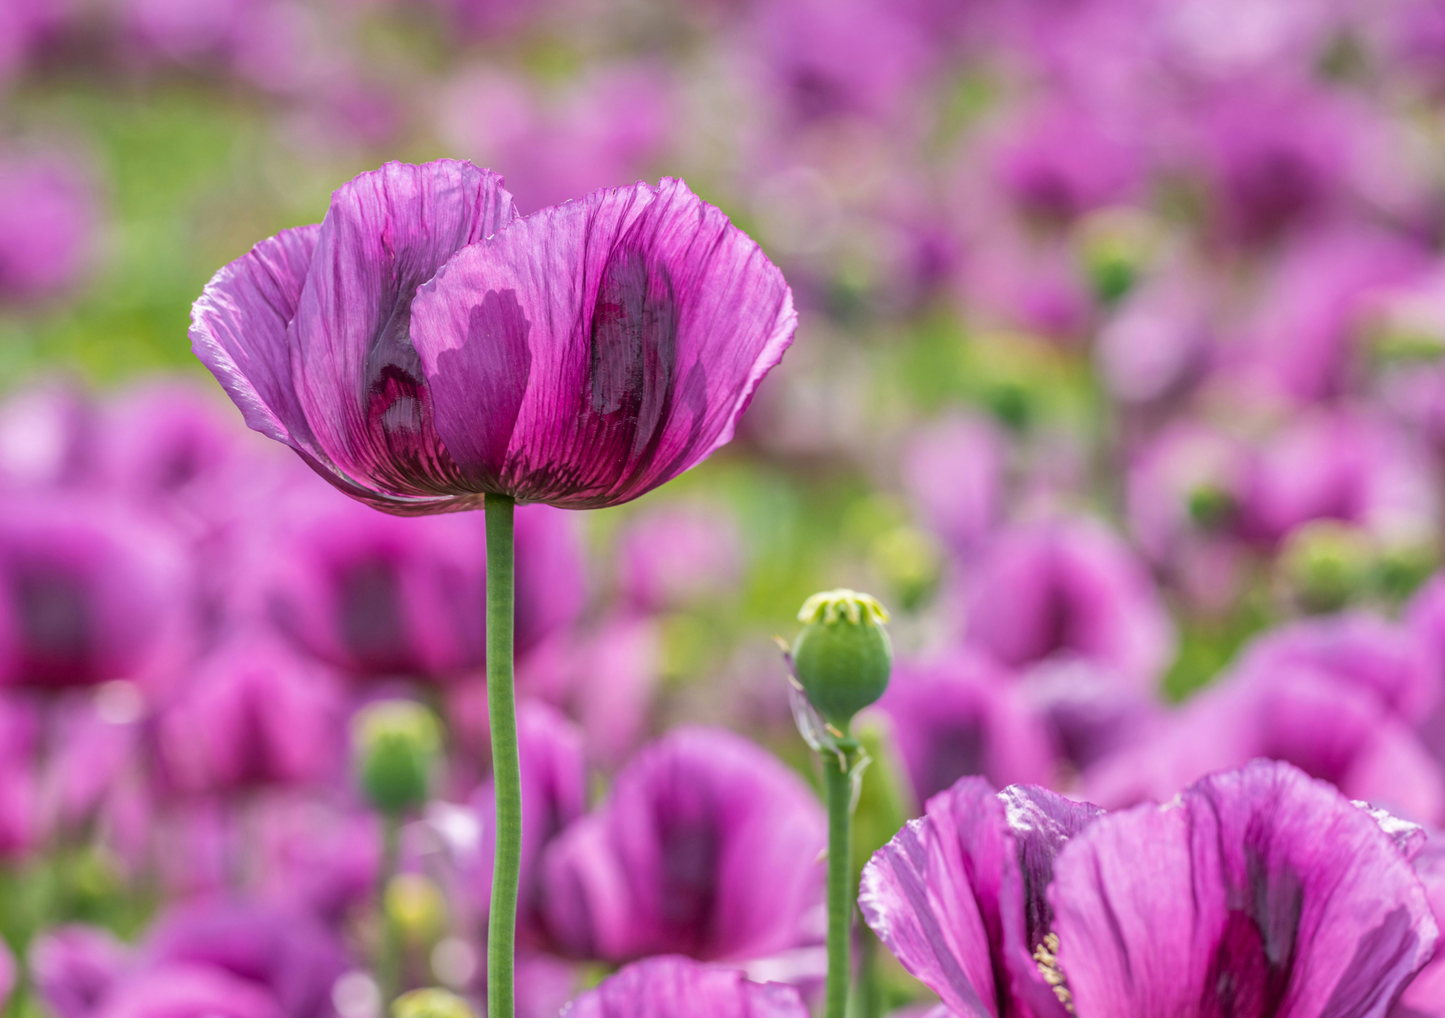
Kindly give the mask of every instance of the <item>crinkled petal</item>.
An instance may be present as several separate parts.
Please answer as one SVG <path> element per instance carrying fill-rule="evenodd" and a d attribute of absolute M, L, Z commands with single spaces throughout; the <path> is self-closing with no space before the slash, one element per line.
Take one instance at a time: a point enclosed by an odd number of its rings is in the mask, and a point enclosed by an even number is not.
<path fill-rule="evenodd" d="M 794 987 L 776 983 L 751 983 L 738 971 L 714 965 L 705 965 L 677 956 L 659 956 L 630 965 L 579 997 L 561 1012 L 568 1018 L 807 1018 L 808 1011 Z"/>
<path fill-rule="evenodd" d="M 1398 849 L 1370 815 L 1288 764 L 1258 761 L 1245 768 L 1205 779 L 1166 807 L 1143 806 L 1096 821 L 1059 854 L 1050 895 L 1059 945 L 1058 960 L 1079 1015 L 1276 1016 L 1280 1018 L 1362 1018 L 1385 1015 L 1400 989 L 1432 954 L 1437 931 L 1421 884 Z"/>
<path fill-rule="evenodd" d="M 240 410 L 250 428 L 312 457 L 325 460 L 295 394 L 287 329 L 295 315 L 321 226 L 311 225 L 284 231 L 257 244 L 249 253 L 218 270 L 193 306 L 190 333 L 193 352 L 207 366 Z"/>
<path fill-rule="evenodd" d="M 1064 844 L 1102 812 L 1092 805 L 1074 802 L 1040 788 L 1013 786 L 996 795 L 981 778 L 965 778 L 929 801 L 924 819 L 912 821 L 865 866 L 860 903 L 867 921 L 909 971 L 935 991 L 955 1014 L 973 1016 L 1015 1014 L 1013 1001 L 1023 1001 L 1034 1016 L 1063 1016 L 1065 1012 L 1038 971 L 1031 956 L 1053 919 L 1044 893 L 1052 875 L 1052 861 Z"/>
<path fill-rule="evenodd" d="M 465 496 L 456 466 L 433 425 L 433 402 L 409 335 L 413 297 L 455 252 L 495 232 L 513 219 L 516 212 L 498 174 L 461 162 L 443 160 L 419 166 L 392 162 L 339 188 L 315 239 L 315 250 L 288 334 L 298 401 L 318 444 L 341 471 L 387 497 L 432 499 Z"/>
<path fill-rule="evenodd" d="M 761 378 L 778 362 L 791 340 L 797 319 L 786 282 L 756 244 L 677 180 L 665 179 L 657 189 L 644 184 L 602 191 L 523 218 L 488 241 L 460 252 L 417 297 L 411 332 L 435 400 L 437 429 L 472 490 L 497 490 L 531 501 L 580 508 L 617 504 L 636 497 L 691 467 L 727 440 Z"/>

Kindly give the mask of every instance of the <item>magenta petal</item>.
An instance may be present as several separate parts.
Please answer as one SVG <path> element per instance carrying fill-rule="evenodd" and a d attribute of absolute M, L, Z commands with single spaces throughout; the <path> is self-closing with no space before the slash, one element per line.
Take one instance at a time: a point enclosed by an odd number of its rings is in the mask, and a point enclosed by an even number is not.
<path fill-rule="evenodd" d="M 471 488 L 498 489 L 527 500 L 581 508 L 624 503 L 686 470 L 729 439 L 759 380 L 781 359 L 797 323 L 790 292 L 781 274 L 746 235 L 676 180 L 666 179 L 657 189 L 644 184 L 598 192 L 519 220 L 486 242 L 460 252 L 421 290 L 414 308 L 412 335 L 435 400 L 437 429 Z"/>
<path fill-rule="evenodd" d="M 444 160 L 420 166 L 392 162 L 339 188 L 317 235 L 315 250 L 290 331 L 297 396 L 319 444 L 342 471 L 386 493 L 404 497 L 455 496 L 456 467 L 432 424 L 432 401 L 408 333 L 414 294 L 455 252 L 497 231 L 516 215 L 499 175 L 464 163 Z"/>
<path fill-rule="evenodd" d="M 807 1018 L 808 1011 L 794 987 L 775 983 L 760 984 L 748 981 L 741 972 L 716 965 L 705 965 L 677 956 L 659 956 L 627 966 L 591 990 L 582 994 L 562 1011 L 566 1018 Z"/>
<path fill-rule="evenodd" d="M 823 871 L 817 856 L 826 843 L 826 821 L 816 797 L 795 774 L 755 744 L 722 729 L 683 726 L 640 752 L 620 773 L 603 807 L 569 827 L 546 852 L 542 899 L 551 933 L 569 953 L 617 961 L 670 951 L 705 959 L 757 959 L 808 941 L 807 917 L 821 902 Z"/>
<path fill-rule="evenodd" d="M 1065 1013 L 1034 965 L 1032 951 L 1050 925 L 1051 915 L 1044 891 L 1052 877 L 1053 860 L 1064 844 L 1100 814 L 1098 808 L 1035 787 L 1013 786 L 996 796 L 985 780 L 966 777 L 929 801 L 925 817 L 911 822 L 864 867 L 860 904 L 867 922 L 910 972 L 936 992 L 952 1012 L 972 1018 L 1009 1016 L 1021 1005 L 1040 1018 L 1061 1018 Z"/>
<path fill-rule="evenodd" d="M 1059 946 L 1058 959 L 1079 1015 L 1154 1016 L 1273 1015 L 1288 1018 L 1385 1015 L 1400 989 L 1431 955 L 1438 932 L 1422 887 L 1405 858 L 1369 814 L 1287 764 L 1263 762 L 1203 780 L 1166 807 L 1143 806 L 1098 820 L 1059 854 L 1051 895 Z"/>
<path fill-rule="evenodd" d="M 248 427 L 289 446 L 308 457 L 325 460 L 295 394 L 287 329 L 299 302 L 320 229 L 317 224 L 284 231 L 257 244 L 248 254 L 218 270 L 193 306 L 190 336 L 194 353 L 208 367 L 243 414 Z"/>

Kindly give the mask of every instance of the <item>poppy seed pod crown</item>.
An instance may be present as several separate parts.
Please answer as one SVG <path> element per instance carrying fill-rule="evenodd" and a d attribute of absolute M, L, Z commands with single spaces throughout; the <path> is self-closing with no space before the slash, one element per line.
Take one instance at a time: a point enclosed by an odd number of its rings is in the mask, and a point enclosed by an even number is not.
<path fill-rule="evenodd" d="M 804 604 L 797 617 L 804 625 L 791 650 L 796 677 L 812 706 L 832 725 L 845 733 L 855 713 L 879 700 L 887 686 L 892 660 L 892 645 L 883 624 L 890 620 L 886 609 L 874 598 L 845 588 L 812 595 Z"/>

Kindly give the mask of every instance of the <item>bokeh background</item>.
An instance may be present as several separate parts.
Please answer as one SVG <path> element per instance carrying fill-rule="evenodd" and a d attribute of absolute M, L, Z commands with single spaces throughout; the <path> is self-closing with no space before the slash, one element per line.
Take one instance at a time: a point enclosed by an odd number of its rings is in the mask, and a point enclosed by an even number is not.
<path fill-rule="evenodd" d="M 836 585 L 873 591 L 894 611 L 895 687 L 865 726 L 876 762 L 863 792 L 859 860 L 961 774 L 1045 784 L 1113 807 L 1163 797 L 1208 771 L 1272 755 L 1423 824 L 1445 823 L 1445 585 L 1439 566 L 1445 396 L 1445 3 L 1423 0 L 0 0 L 0 679 L 0 929 L 10 946 L 11 1013 L 86 1018 L 199 936 L 181 920 L 227 930 L 210 964 L 275 993 L 287 1018 L 368 1018 L 366 986 L 331 979 L 367 965 L 380 834 L 350 777 L 346 720 L 363 702 L 419 697 L 446 719 L 448 759 L 393 906 L 412 938 L 407 980 L 475 990 L 484 905 L 457 847 L 487 819 L 480 516 L 395 521 L 354 505 L 244 426 L 188 350 L 188 308 L 214 271 L 278 229 L 321 220 L 336 185 L 389 159 L 467 158 L 503 173 L 523 214 L 610 185 L 677 175 L 757 239 L 790 279 L 801 314 L 796 344 L 762 387 L 731 447 L 635 505 L 579 515 L 533 506 L 519 516 L 519 688 L 580 747 L 586 794 L 555 807 L 559 826 L 595 805 L 648 740 L 693 723 L 734 729 L 813 782 L 810 756 L 793 730 L 779 648 L 805 596 Z M 304 900 L 332 959 L 321 989 L 277 990 L 275 924 L 198 906 L 261 909 Z M 566 944 L 539 935 L 536 1015 L 630 954 Z M 770 975 L 817 980 L 819 926 L 769 940 Z M 881 959 L 884 1005 L 922 998 Z"/>

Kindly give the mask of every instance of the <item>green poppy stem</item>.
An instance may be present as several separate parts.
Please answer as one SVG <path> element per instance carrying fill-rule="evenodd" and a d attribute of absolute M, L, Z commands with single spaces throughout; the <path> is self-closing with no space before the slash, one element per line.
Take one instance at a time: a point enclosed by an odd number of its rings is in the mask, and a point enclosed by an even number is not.
<path fill-rule="evenodd" d="M 485 500 L 487 567 L 486 672 L 495 797 L 495 848 L 491 905 L 488 924 L 487 982 L 487 1018 L 514 1018 L 514 947 L 520 862 L 522 812 L 513 665 L 514 607 L 514 499 L 488 494 Z"/>
<path fill-rule="evenodd" d="M 827 947 L 828 967 L 826 981 L 825 1018 L 846 1018 L 849 991 L 852 980 L 851 959 L 851 923 L 856 901 L 856 889 L 852 880 L 851 846 L 852 824 L 852 790 L 851 769 L 856 756 L 856 750 L 847 749 L 842 756 L 827 750 L 820 753 L 824 774 L 829 827 L 827 878 L 827 900 L 828 914 Z"/>

